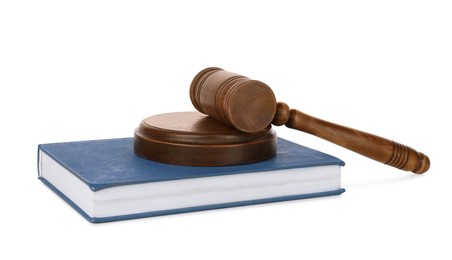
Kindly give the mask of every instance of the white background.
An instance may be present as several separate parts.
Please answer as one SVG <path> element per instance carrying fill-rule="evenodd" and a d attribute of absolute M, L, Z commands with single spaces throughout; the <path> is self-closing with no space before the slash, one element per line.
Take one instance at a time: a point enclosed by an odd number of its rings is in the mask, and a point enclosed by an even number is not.
<path fill-rule="evenodd" d="M 25 259 L 30 254 L 36 259 L 235 259 L 317 259 L 331 257 L 354 259 L 452 259 L 450 136 L 450 88 L 452 84 L 452 7 L 448 1 L 165 1 L 159 4 L 148 1 L 90 1 L 1 1 L 0 6 L 0 88 L 1 156 L 0 219 L 1 259 Z M 339 157 L 347 163 L 343 170 L 343 186 L 348 191 L 339 197 L 287 202 L 94 225 L 85 220 L 37 179 L 36 159 L 37 145 L 43 143 L 132 136 L 134 129 L 144 117 L 160 113 L 193 110 L 188 94 L 189 85 L 195 73 L 208 66 L 216 66 L 260 80 L 271 86 L 279 100 L 311 115 L 389 138 L 428 154 L 432 163 L 430 171 L 420 176 L 398 170 L 370 160 L 310 135 L 281 127 L 276 128 L 279 136 Z"/>

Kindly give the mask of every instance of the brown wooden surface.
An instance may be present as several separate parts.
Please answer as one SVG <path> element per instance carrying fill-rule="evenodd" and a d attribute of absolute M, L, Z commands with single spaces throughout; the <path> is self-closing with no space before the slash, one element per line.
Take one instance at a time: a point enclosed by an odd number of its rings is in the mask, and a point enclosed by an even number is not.
<path fill-rule="evenodd" d="M 268 127 L 273 119 L 276 109 L 276 99 L 270 87 L 260 81 L 252 80 L 243 76 L 217 68 L 207 68 L 196 75 L 191 84 L 190 89 L 190 97 L 193 104 L 198 111 L 210 115 L 219 121 L 233 126 L 243 132 L 256 132 Z"/>
<path fill-rule="evenodd" d="M 183 165 L 204 166 L 216 166 L 246 164 L 266 160 L 276 155 L 276 133 L 268 126 L 260 131 L 252 133 L 245 133 L 225 124 L 220 123 L 209 116 L 196 112 L 178 112 L 174 113 L 161 114 L 149 117 L 143 120 L 140 125 L 135 131 L 134 140 L 134 147 L 135 153 L 145 158 L 164 163 Z"/>
<path fill-rule="evenodd" d="M 426 172 L 429 168 L 430 162 L 427 156 L 409 147 L 387 139 L 365 132 L 326 121 L 306 114 L 294 109 L 290 109 L 285 103 L 278 103 L 278 112 L 274 121 L 276 126 L 284 124 L 288 127 L 312 134 L 316 136 L 334 143 L 348 149 L 375 160 L 403 170 L 410 171 L 420 174 Z"/>
<path fill-rule="evenodd" d="M 375 160 L 403 170 L 411 171 L 415 173 L 423 173 L 429 169 L 430 162 L 427 156 L 409 147 L 381 137 L 361 131 L 325 121 L 308 115 L 296 110 L 291 110 L 287 104 L 281 103 L 276 104 L 276 100 L 272 91 L 268 86 L 261 82 L 249 79 L 243 76 L 217 68 L 207 68 L 196 75 L 190 87 L 190 97 L 193 104 L 200 112 L 207 114 L 244 132 L 253 132 L 264 128 L 272 122 L 276 125 L 283 125 L 312 134 Z"/>

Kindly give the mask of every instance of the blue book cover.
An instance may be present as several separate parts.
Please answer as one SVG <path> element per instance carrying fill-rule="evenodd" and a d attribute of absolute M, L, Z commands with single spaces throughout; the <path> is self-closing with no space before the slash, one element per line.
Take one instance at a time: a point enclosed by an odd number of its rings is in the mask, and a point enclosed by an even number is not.
<path fill-rule="evenodd" d="M 274 158 L 256 163 L 232 166 L 208 167 L 183 166 L 160 163 L 139 157 L 133 152 L 133 138 L 112 139 L 46 144 L 38 145 L 38 178 L 88 220 L 95 223 L 221 208 L 342 194 L 345 190 L 340 187 L 340 169 L 345 163 L 337 158 L 278 137 L 277 154 Z"/>

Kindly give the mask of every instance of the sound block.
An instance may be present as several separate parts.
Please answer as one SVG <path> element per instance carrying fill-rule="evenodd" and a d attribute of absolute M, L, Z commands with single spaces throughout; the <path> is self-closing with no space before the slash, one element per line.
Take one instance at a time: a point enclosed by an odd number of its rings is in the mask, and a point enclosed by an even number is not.
<path fill-rule="evenodd" d="M 276 155 L 276 145 L 277 139 L 276 134 L 270 126 L 258 132 L 252 133 L 244 133 L 230 126 L 225 125 L 208 116 L 198 112 L 177 112 L 155 115 L 144 119 L 135 131 L 134 138 L 134 150 L 136 154 L 142 157 L 159 162 L 179 165 L 202 166 L 221 166 L 253 163 L 269 159 Z"/>

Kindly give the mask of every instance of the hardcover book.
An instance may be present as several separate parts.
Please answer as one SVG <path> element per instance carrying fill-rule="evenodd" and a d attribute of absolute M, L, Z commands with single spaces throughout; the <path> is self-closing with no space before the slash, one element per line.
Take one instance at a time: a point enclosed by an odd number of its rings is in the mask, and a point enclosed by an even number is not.
<path fill-rule="evenodd" d="M 38 178 L 89 221 L 97 223 L 213 209 L 325 196 L 338 195 L 345 191 L 341 186 L 340 172 L 344 162 L 337 158 L 278 137 L 277 154 L 274 158 L 256 163 L 235 166 L 205 167 L 183 166 L 160 163 L 139 157 L 133 152 L 133 138 L 114 139 L 70 142 L 38 145 Z"/>

